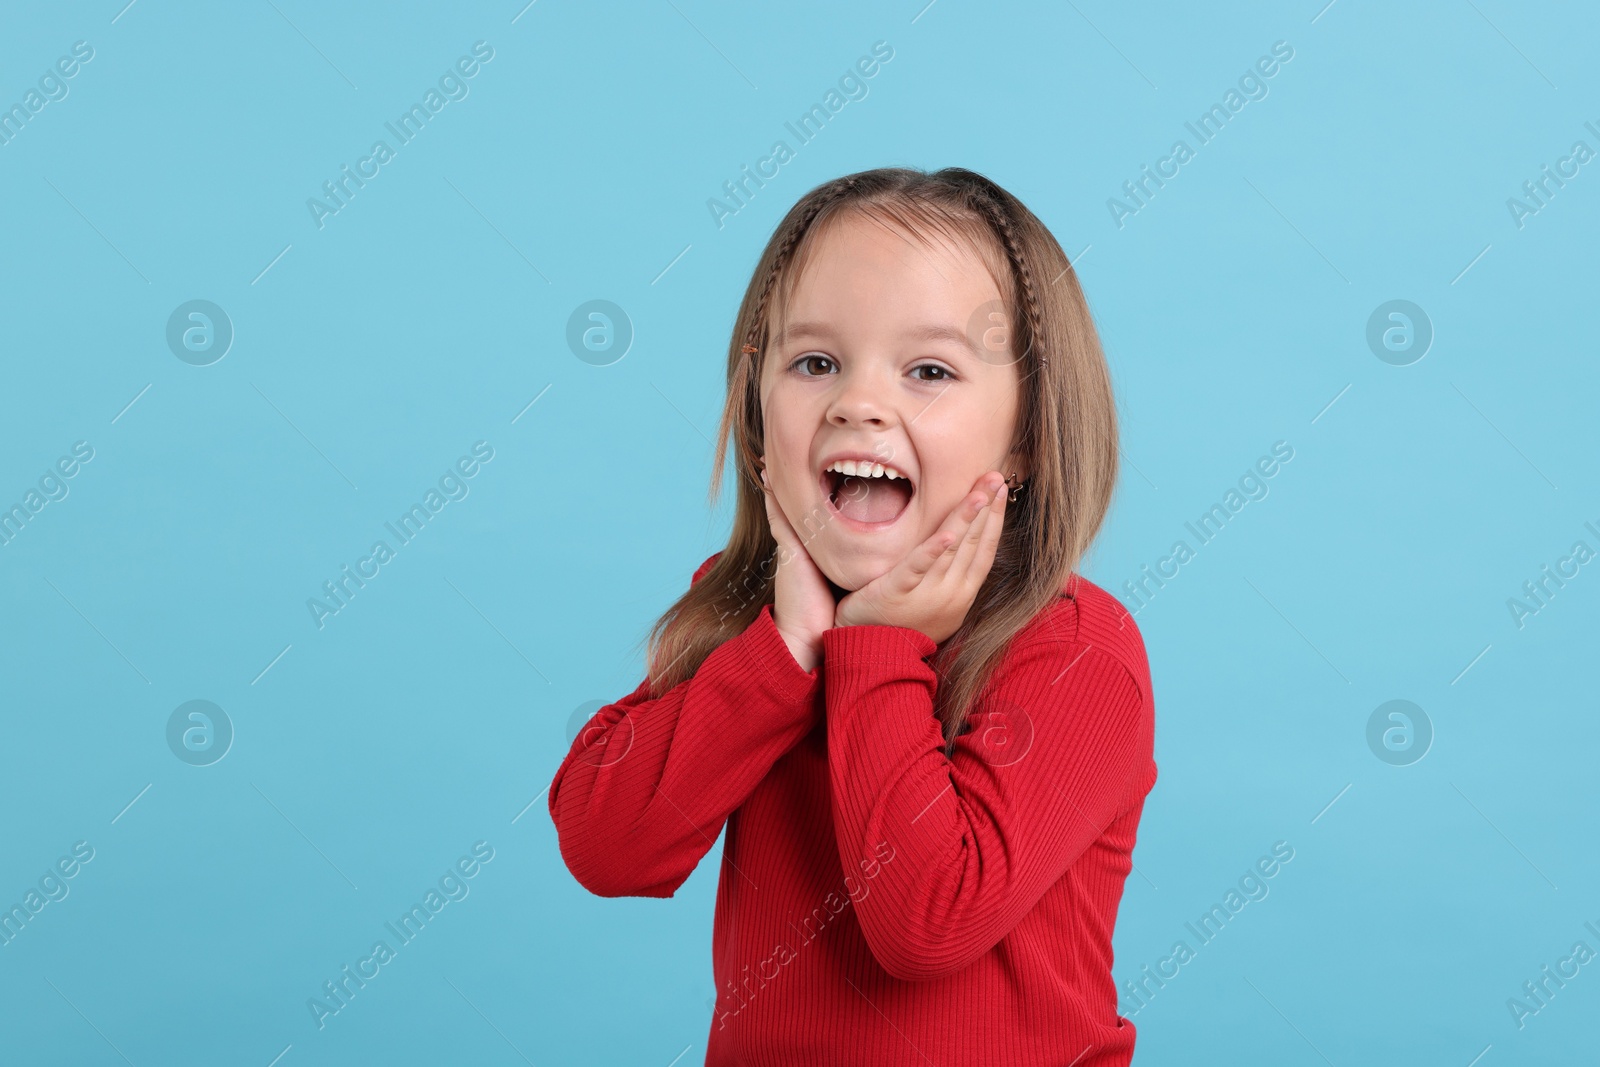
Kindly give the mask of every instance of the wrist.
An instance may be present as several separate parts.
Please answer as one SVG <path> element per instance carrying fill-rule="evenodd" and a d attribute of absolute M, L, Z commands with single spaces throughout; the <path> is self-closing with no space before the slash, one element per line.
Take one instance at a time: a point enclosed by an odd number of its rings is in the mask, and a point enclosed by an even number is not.
<path fill-rule="evenodd" d="M 792 657 L 803 672 L 810 673 L 814 671 L 821 658 L 820 639 L 809 641 L 786 632 L 780 628 L 779 632 L 790 652 Z"/>
<path fill-rule="evenodd" d="M 904 651 L 913 651 L 918 658 L 925 659 L 937 652 L 942 642 L 918 627 L 891 622 L 877 622 L 846 626 L 836 626 L 823 634 L 823 659 L 826 663 L 834 658 L 847 662 L 863 657 L 875 660 L 900 657 Z"/>

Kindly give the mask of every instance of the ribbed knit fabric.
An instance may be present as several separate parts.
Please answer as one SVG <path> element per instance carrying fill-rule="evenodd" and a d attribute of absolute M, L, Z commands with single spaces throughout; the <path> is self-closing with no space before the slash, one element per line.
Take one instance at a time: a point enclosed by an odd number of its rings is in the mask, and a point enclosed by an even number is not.
<path fill-rule="evenodd" d="M 713 925 L 713 968 L 718 993 L 704 1062 L 709 1067 L 883 1065 L 1104 1067 L 1130 1063 L 1137 1030 L 1116 1008 L 1111 938 L 1145 797 L 1155 782 L 1153 697 L 1142 638 L 1127 611 L 1100 587 L 1075 575 L 1070 589 L 1019 633 L 947 760 L 932 702 L 938 679 L 926 660 L 938 646 L 918 630 L 893 626 L 839 627 L 824 633 L 822 665 L 808 674 L 794 661 L 766 605 L 746 630 L 711 653 L 693 677 L 653 701 L 646 684 L 595 714 L 562 761 L 549 790 L 549 809 L 567 867 L 582 885 L 601 896 L 672 896 L 726 828 Z"/>

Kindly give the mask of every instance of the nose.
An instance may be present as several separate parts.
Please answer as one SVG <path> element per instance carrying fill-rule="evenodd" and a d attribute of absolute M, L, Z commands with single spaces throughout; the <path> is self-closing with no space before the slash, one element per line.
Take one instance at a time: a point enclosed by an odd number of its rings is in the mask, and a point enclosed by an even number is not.
<path fill-rule="evenodd" d="M 836 427 L 864 427 L 880 430 L 891 426 L 895 419 L 891 405 L 884 398 L 888 394 L 883 384 L 871 375 L 858 372 L 842 372 L 826 413 L 827 422 Z"/>

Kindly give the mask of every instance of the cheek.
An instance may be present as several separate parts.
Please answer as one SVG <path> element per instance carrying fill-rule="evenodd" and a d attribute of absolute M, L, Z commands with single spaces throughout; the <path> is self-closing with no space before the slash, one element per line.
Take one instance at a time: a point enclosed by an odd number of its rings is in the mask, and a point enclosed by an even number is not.
<path fill-rule="evenodd" d="M 804 444 L 780 433 L 768 434 L 766 460 L 773 485 L 792 491 L 803 490 L 809 486 L 810 476 L 808 469 L 807 454 Z"/>
<path fill-rule="evenodd" d="M 936 477 L 932 483 L 918 490 L 914 502 L 920 504 L 918 519 L 919 540 L 924 540 L 935 532 L 945 521 L 971 488 L 971 482 L 961 482 L 958 478 L 950 476 L 948 472 L 944 476 Z"/>
<path fill-rule="evenodd" d="M 770 477 L 786 486 L 799 488 L 810 482 L 809 461 L 810 435 L 795 413 L 783 404 L 780 397 L 775 397 L 771 410 L 773 416 L 764 419 L 764 449 Z"/>

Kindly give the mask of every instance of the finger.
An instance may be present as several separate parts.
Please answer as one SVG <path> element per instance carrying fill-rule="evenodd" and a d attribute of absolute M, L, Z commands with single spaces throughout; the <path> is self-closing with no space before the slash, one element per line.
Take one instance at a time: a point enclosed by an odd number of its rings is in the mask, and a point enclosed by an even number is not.
<path fill-rule="evenodd" d="M 917 572 L 916 579 L 907 588 L 913 587 L 921 581 L 941 582 L 950 567 L 956 551 L 974 519 L 983 510 L 983 499 L 970 491 L 947 515 L 939 530 L 922 546 L 929 549 L 932 555 L 920 561 L 924 565 Z"/>
<path fill-rule="evenodd" d="M 980 547 L 992 522 L 1003 512 L 1008 491 L 1003 482 L 992 498 L 986 500 L 965 533 L 952 564 L 952 572 L 960 578 L 966 577 L 980 553 Z"/>
<path fill-rule="evenodd" d="M 945 548 L 928 572 L 925 580 L 931 582 L 942 582 L 950 572 L 970 528 L 971 520 L 967 520 L 966 528 L 944 532 Z M 958 513 L 971 508 L 973 503 L 969 500 L 963 502 L 962 508 L 958 509 Z M 982 511 L 981 504 L 978 508 L 980 515 Z"/>
<path fill-rule="evenodd" d="M 1004 518 L 1008 500 L 1008 489 L 1002 486 L 994 506 L 985 509 L 984 523 L 974 557 L 968 566 L 967 579 L 975 588 L 981 585 L 992 567 L 1004 525 Z"/>
<path fill-rule="evenodd" d="M 983 512 L 986 496 L 970 491 L 948 514 L 937 532 L 903 563 L 912 578 L 903 588 L 908 590 L 923 581 L 940 581 L 948 571 L 957 549 L 974 521 Z"/>
<path fill-rule="evenodd" d="M 957 547 L 969 532 L 974 521 L 981 515 L 984 508 L 991 500 L 991 494 L 983 485 L 984 479 L 980 479 L 974 486 L 950 512 L 941 528 L 945 531 L 955 535 Z"/>
<path fill-rule="evenodd" d="M 900 565 L 903 580 L 899 586 L 904 590 L 909 590 L 928 578 L 930 572 L 946 559 L 953 550 L 958 538 L 954 532 L 942 529 L 933 534 L 914 550 Z"/>
<path fill-rule="evenodd" d="M 970 493 L 964 502 L 966 506 L 965 520 L 958 542 L 947 566 L 942 573 L 955 575 L 959 578 L 964 574 L 972 557 L 981 534 L 985 518 L 993 504 L 993 496 L 982 484 L 984 480 L 980 479 L 978 492 Z"/>
<path fill-rule="evenodd" d="M 966 533 L 974 519 L 980 514 L 984 506 L 989 500 L 988 492 L 979 492 L 975 486 L 975 490 L 970 490 L 952 509 L 941 524 L 939 532 L 953 535 L 958 541 Z"/>

